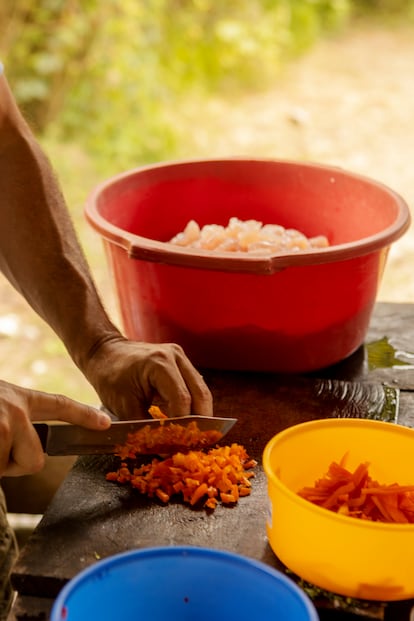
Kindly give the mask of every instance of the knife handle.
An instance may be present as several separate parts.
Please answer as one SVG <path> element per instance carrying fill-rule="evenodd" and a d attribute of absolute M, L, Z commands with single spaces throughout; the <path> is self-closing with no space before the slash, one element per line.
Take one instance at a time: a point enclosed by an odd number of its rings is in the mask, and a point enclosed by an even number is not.
<path fill-rule="evenodd" d="M 48 424 L 44 423 L 33 423 L 33 426 L 39 437 L 39 439 L 41 443 L 43 451 L 46 452 L 48 435 L 49 431 L 49 427 Z"/>

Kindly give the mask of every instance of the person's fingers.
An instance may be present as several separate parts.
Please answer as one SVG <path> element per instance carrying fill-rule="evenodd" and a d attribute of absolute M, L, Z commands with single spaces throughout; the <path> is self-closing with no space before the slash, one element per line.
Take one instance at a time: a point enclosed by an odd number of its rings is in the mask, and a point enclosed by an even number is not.
<path fill-rule="evenodd" d="M 175 361 L 174 361 L 163 367 L 158 366 L 152 370 L 149 377 L 149 381 L 157 396 L 157 400 L 163 412 L 170 417 L 178 417 L 192 414 L 192 399 L 191 395 Z"/>
<path fill-rule="evenodd" d="M 0 448 L 1 446 L 0 455 L 0 477 L 5 472 L 7 467 L 12 446 L 12 435 L 10 431 L 9 426 L 8 419 L 4 420 L 0 417 Z"/>
<path fill-rule="evenodd" d="M 177 357 L 177 366 L 183 378 L 187 388 L 191 395 L 191 413 L 194 414 L 204 416 L 213 416 L 213 397 L 201 374 L 197 371 L 186 356 L 178 354 Z"/>
<path fill-rule="evenodd" d="M 0 471 L 1 476 L 17 476 L 35 473 L 42 469 L 45 459 L 39 438 L 29 420 L 23 413 L 15 412 L 15 418 L 12 423 L 13 428 L 6 429 L 4 424 L 1 427 L 1 433 L 5 435 L 6 445 L 2 444 Z"/>
<path fill-rule="evenodd" d="M 179 345 L 169 343 L 159 344 L 141 343 L 124 340 L 117 340 L 113 342 L 106 342 L 89 362 L 86 375 L 105 406 L 121 419 L 127 420 L 148 417 L 148 409 L 152 403 L 157 403 L 169 417 L 174 417 L 192 414 L 205 415 L 213 415 L 213 401 L 211 393 L 203 379 Z"/>
<path fill-rule="evenodd" d="M 171 417 L 193 414 L 213 416 L 213 401 L 211 393 L 201 376 L 191 363 L 180 346 L 171 343 L 168 348 L 169 355 L 164 365 L 158 364 L 152 368 L 152 373 L 149 378 L 151 383 L 156 390 L 162 401 L 167 414 Z"/>
<path fill-rule="evenodd" d="M 94 407 L 81 403 L 62 395 L 31 391 L 28 397 L 29 400 L 28 409 L 31 413 L 31 418 L 33 421 L 50 420 L 58 420 L 92 429 L 106 429 L 110 427 L 111 419 L 106 413 Z"/>

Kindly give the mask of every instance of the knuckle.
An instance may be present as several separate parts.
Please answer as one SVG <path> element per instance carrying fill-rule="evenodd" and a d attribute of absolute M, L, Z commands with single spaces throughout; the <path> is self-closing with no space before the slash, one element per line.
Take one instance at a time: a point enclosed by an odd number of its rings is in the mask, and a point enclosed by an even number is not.
<path fill-rule="evenodd" d="M 151 367 L 161 366 L 165 367 L 172 364 L 176 361 L 180 359 L 185 355 L 182 349 L 179 345 L 167 343 L 165 344 L 159 344 L 156 348 L 151 351 L 147 361 L 149 362 Z"/>
<path fill-rule="evenodd" d="M 201 399 L 206 402 L 213 402 L 213 398 L 211 393 L 209 389 L 206 385 L 203 385 L 199 387 L 200 395 Z"/>
<path fill-rule="evenodd" d="M 181 390 L 180 392 L 179 390 L 178 398 L 183 408 L 190 409 L 192 401 L 192 400 L 191 396 L 187 390 Z"/>
<path fill-rule="evenodd" d="M 0 418 L 0 445 L 3 446 L 7 444 L 9 440 L 11 433 L 11 428 L 10 424 L 8 420 L 3 418 Z"/>
<path fill-rule="evenodd" d="M 45 464 L 45 456 L 41 453 L 40 452 L 33 455 L 32 455 L 30 464 L 29 465 L 27 469 L 27 474 L 34 474 L 41 471 L 43 468 Z"/>
<path fill-rule="evenodd" d="M 68 406 L 68 398 L 61 394 L 55 394 L 54 396 L 56 405 L 56 409 L 62 409 Z"/>
<path fill-rule="evenodd" d="M 179 344 L 175 343 L 170 343 L 169 346 L 175 355 L 179 356 L 180 357 L 184 357 L 185 355 L 185 353 L 183 349 Z"/>

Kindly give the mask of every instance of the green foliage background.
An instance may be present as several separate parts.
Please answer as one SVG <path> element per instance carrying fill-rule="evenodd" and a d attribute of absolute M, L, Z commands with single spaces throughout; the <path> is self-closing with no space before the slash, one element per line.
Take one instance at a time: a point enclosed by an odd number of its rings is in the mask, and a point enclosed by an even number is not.
<path fill-rule="evenodd" d="M 194 94 L 222 93 L 233 96 L 242 90 L 265 87 L 292 57 L 305 51 L 320 37 L 337 29 L 347 27 L 355 14 L 362 11 L 413 13 L 414 0 L 237 0 L 71 0 L 2 0 L 0 11 L 0 55 L 7 67 L 7 73 L 17 99 L 39 134 L 52 136 L 57 140 L 75 141 L 93 155 L 103 168 L 111 165 L 111 171 L 127 168 L 144 161 L 151 161 L 179 155 L 179 145 L 174 122 L 180 116 L 184 101 Z"/>
<path fill-rule="evenodd" d="M 75 139 L 104 162 L 111 162 L 111 167 L 124 168 L 141 161 L 158 159 L 176 154 L 178 149 L 174 128 L 174 115 L 179 115 L 183 100 L 194 92 L 230 92 L 265 84 L 289 57 L 304 50 L 324 31 L 342 25 L 349 15 L 348 0 L 231 0 L 220 2 L 213 0 L 72 0 L 2 0 L 0 11 L 0 55 L 4 60 L 16 97 L 39 133 L 47 131 L 57 134 L 60 139 Z"/>

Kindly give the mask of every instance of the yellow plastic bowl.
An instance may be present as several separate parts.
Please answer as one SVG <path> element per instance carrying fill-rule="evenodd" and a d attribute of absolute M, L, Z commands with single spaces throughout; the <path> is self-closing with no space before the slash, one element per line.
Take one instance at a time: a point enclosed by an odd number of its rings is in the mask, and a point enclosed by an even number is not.
<path fill-rule="evenodd" d="M 328 419 L 303 423 L 286 429 L 272 438 L 266 446 L 263 455 L 263 465 L 268 480 L 269 510 L 267 533 L 270 545 L 279 559 L 295 574 L 319 587 L 341 595 L 370 600 L 387 601 L 414 598 L 414 524 L 393 524 L 367 521 L 339 514 L 317 506 L 299 496 L 296 492 L 304 486 L 311 485 L 325 474 L 332 461 L 338 461 L 349 451 L 346 467 L 353 469 L 362 462 L 369 462 L 369 474 L 380 483 L 408 485 L 414 484 L 414 430 L 392 423 L 360 419 Z"/>

